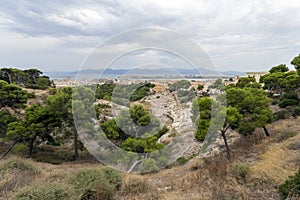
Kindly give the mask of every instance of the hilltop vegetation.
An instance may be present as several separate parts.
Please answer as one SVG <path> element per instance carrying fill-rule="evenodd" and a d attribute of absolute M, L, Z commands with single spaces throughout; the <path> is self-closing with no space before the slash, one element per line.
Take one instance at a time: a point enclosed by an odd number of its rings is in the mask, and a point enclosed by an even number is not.
<path fill-rule="evenodd" d="M 15 84 L 23 87 L 35 89 L 46 89 L 52 86 L 54 86 L 52 82 L 50 80 L 48 76 L 42 76 L 43 72 L 37 69 L 31 69 L 23 70 L 12 68 L 1 68 L 0 71 L 0 80 L 3 80 L 10 84 Z"/>

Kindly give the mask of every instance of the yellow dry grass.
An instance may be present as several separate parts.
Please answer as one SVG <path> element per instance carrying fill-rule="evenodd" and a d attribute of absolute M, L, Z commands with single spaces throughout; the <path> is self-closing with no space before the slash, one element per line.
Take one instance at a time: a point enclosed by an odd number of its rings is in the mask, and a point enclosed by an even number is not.
<path fill-rule="evenodd" d="M 280 184 L 285 181 L 288 177 L 292 175 L 297 171 L 299 167 L 293 161 L 299 159 L 300 153 L 298 150 L 292 150 L 289 148 L 294 142 L 300 141 L 299 126 L 299 118 L 297 119 L 281 121 L 273 124 L 271 128 L 272 128 L 274 132 L 279 132 L 291 130 L 296 132 L 297 134 L 296 136 L 289 138 L 283 142 L 270 144 L 265 152 L 259 156 L 260 161 L 252 166 L 251 169 L 257 176 L 265 176 L 269 178 L 274 180 L 276 183 Z"/>

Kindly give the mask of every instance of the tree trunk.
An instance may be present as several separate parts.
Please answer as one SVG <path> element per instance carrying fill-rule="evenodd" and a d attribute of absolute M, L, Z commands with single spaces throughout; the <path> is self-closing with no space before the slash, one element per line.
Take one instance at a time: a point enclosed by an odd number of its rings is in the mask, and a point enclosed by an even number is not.
<path fill-rule="evenodd" d="M 20 141 L 21 137 L 18 137 L 14 142 L 4 154 L 1 159 L 4 159 L 13 148 L 16 144 Z"/>
<path fill-rule="evenodd" d="M 263 128 L 266 136 L 269 137 L 270 135 L 266 127 L 265 126 L 261 127 Z"/>
<path fill-rule="evenodd" d="M 29 146 L 29 156 L 31 156 L 33 151 L 33 146 L 36 139 L 39 134 L 40 133 L 36 133 L 31 140 Z"/>
<path fill-rule="evenodd" d="M 9 83 L 12 84 L 12 80 L 11 76 L 8 72 L 4 72 L 3 74 L 4 76 L 6 73 L 7 77 L 8 75 Z"/>
<path fill-rule="evenodd" d="M 226 132 L 222 130 L 221 133 L 222 136 L 225 144 L 227 154 L 227 158 L 229 162 L 231 159 L 231 157 L 228 145 L 227 140 L 225 133 Z"/>
<path fill-rule="evenodd" d="M 77 162 L 79 156 L 78 155 L 78 134 L 76 128 L 74 131 L 74 158 Z"/>

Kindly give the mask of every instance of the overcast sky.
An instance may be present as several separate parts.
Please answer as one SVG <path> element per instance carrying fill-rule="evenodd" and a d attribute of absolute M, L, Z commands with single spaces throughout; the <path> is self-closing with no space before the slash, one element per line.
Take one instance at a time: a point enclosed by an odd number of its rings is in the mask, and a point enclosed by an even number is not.
<path fill-rule="evenodd" d="M 115 1 L 109 0 L 96 1 L 88 0 L 75 1 L 70 0 L 62 1 L 55 0 L 49 1 L 19 1 L 3 0 L 0 6 L 0 66 L 25 68 L 36 67 L 44 71 L 56 71 L 77 70 L 84 60 L 97 45 L 106 39 L 121 32 L 144 27 L 160 27 L 178 31 L 188 38 L 195 40 L 207 53 L 220 70 L 257 71 L 264 71 L 277 64 L 286 63 L 291 69 L 290 62 L 300 51 L 300 0 L 238 0 L 197 0 L 193 1 L 187 0 L 156 0 L 152 1 L 126 0 Z M 161 54 L 157 62 L 164 64 Z"/>

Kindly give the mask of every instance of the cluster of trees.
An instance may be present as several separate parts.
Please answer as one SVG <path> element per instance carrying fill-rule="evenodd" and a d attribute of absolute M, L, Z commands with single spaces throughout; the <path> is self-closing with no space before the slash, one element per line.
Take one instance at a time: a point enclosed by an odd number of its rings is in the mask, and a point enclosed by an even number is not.
<path fill-rule="evenodd" d="M 12 68 L 1 68 L 0 71 L 0 80 L 3 80 L 11 84 L 15 84 L 23 87 L 35 89 L 46 89 L 52 86 L 54 86 L 53 82 L 51 82 L 48 76 L 42 76 L 43 73 L 40 70 L 36 69 L 31 69 L 23 70 Z"/>
<path fill-rule="evenodd" d="M 7 108 L 16 109 L 25 108 L 28 98 L 33 98 L 35 95 L 32 93 L 27 92 L 23 90 L 19 86 L 12 84 L 7 83 L 6 81 L 0 80 L 0 138 L 4 137 L 7 131 L 8 124 L 17 120 L 17 118 L 10 113 L 7 109 Z"/>
<path fill-rule="evenodd" d="M 182 80 L 178 81 L 174 83 L 169 85 L 170 92 L 171 91 L 176 91 L 180 89 L 188 89 L 191 85 L 190 81 L 186 80 Z"/>
<path fill-rule="evenodd" d="M 209 131 L 220 132 L 221 136 L 223 137 L 227 152 L 228 159 L 230 159 L 230 154 L 227 142 L 226 133 L 229 128 L 237 130 L 241 135 L 251 135 L 256 128 L 263 128 L 266 136 L 270 136 L 270 134 L 266 127 L 266 125 L 274 120 L 274 115 L 270 107 L 272 100 L 269 96 L 275 99 L 279 97 L 279 102 L 273 101 L 278 104 L 281 108 L 291 107 L 295 107 L 294 111 L 295 115 L 300 115 L 300 109 L 299 105 L 300 101 L 299 96 L 300 86 L 300 54 L 290 62 L 295 66 L 296 71 L 290 71 L 286 65 L 282 64 L 274 67 L 269 70 L 269 74 L 262 76 L 259 83 L 257 83 L 254 77 L 250 77 L 240 78 L 237 84 L 232 84 L 225 87 L 222 83 L 221 79 L 216 80 L 212 87 L 224 92 L 216 97 L 216 99 L 208 97 L 197 98 L 193 103 L 192 110 L 192 119 L 196 127 L 195 136 L 199 141 L 203 141 Z"/>
<path fill-rule="evenodd" d="M 281 108 L 294 107 L 295 110 L 299 109 L 300 101 L 299 97 L 300 83 L 300 67 L 299 69 L 300 64 L 299 61 L 300 55 L 295 57 L 291 63 L 296 67 L 296 71 L 289 71 L 285 64 L 282 64 L 274 67 L 269 71 L 270 73 L 261 77 L 260 82 L 264 84 L 264 89 L 268 89 L 270 97 L 274 98 L 273 104 L 278 104 Z"/>
<path fill-rule="evenodd" d="M 155 85 L 150 83 L 145 82 L 145 83 L 134 84 L 130 85 L 125 85 L 107 84 L 97 85 L 95 96 L 98 99 L 102 99 L 115 102 L 116 103 L 123 105 L 128 105 L 129 101 L 137 101 L 143 98 L 151 93 L 151 88 L 155 87 Z"/>
<path fill-rule="evenodd" d="M 197 127 L 196 129 L 195 136 L 199 141 L 203 141 L 209 131 L 209 127 L 213 131 L 219 132 L 223 138 L 227 150 L 228 158 L 230 160 L 230 155 L 227 143 L 226 133 L 229 128 L 237 130 L 242 135 L 251 135 L 255 129 L 259 127 L 263 128 L 266 136 L 270 135 L 266 127 L 267 124 L 273 121 L 273 114 L 269 106 L 270 100 L 262 89 L 253 88 L 249 87 L 241 88 L 230 86 L 232 87 L 226 88 L 225 94 L 221 94 L 215 99 L 208 97 L 199 98 L 193 102 L 192 112 L 193 114 L 192 118 Z M 227 105 L 224 105 L 224 98 L 226 94 Z"/>
<path fill-rule="evenodd" d="M 168 128 L 164 126 L 161 130 L 159 121 L 152 116 L 140 105 L 134 105 L 127 110 L 123 110 L 115 119 L 108 120 L 101 124 L 101 128 L 108 138 L 118 146 L 128 151 L 140 153 L 144 153 L 156 151 L 162 147 L 162 145 L 157 143 L 158 138 L 167 132 Z"/>
<path fill-rule="evenodd" d="M 3 68 L 1 72 L 0 89 L 0 134 L 1 140 L 6 142 L 11 141 L 11 146 L 7 150 L 3 156 L 4 158 L 17 144 L 28 146 L 28 153 L 31 157 L 36 144 L 45 144 L 57 146 L 64 145 L 73 139 L 74 151 L 74 159 L 78 160 L 78 149 L 83 147 L 79 140 L 77 131 L 75 127 L 74 118 L 78 123 L 87 121 L 82 119 L 88 108 L 90 113 L 96 110 L 96 114 L 99 120 L 101 114 L 100 111 L 101 106 L 94 104 L 95 98 L 111 100 L 114 93 L 118 98 L 127 98 L 131 101 L 136 101 L 150 94 L 151 90 L 155 85 L 148 83 L 144 83 L 125 86 L 119 86 L 111 84 L 98 85 L 95 93 L 87 87 L 80 87 L 75 90 L 68 87 L 57 89 L 53 88 L 49 89 L 47 96 L 42 102 L 29 105 L 27 103 L 27 99 L 35 97 L 34 93 L 25 92 L 21 87 L 25 87 L 45 89 L 52 85 L 50 81 L 45 84 L 40 84 L 45 77 L 40 76 L 42 72 L 35 70 L 25 70 L 9 69 Z M 126 111 L 122 111 L 121 115 L 115 119 L 106 121 L 101 126 L 109 138 L 124 149 L 135 152 L 149 152 L 162 148 L 156 143 L 158 138 L 167 131 L 166 127 L 160 130 L 158 120 L 145 111 L 142 106 L 135 106 Z M 76 116 L 72 112 L 72 107 L 76 109 L 80 115 Z M 95 121 L 91 120 L 90 124 L 86 124 L 86 126 L 92 126 Z M 18 115 L 12 110 L 18 110 Z M 134 122 L 130 124 L 130 119 Z M 121 123 L 122 127 L 118 127 Z"/>
<path fill-rule="evenodd" d="M 51 89 L 43 104 L 37 103 L 29 106 L 25 108 L 25 112 L 23 117 L 16 118 L 0 112 L 2 118 L 6 119 L 1 123 L 5 122 L 4 126 L 6 131 L 3 131 L 4 139 L 14 141 L 12 145 L 3 156 L 5 157 L 14 146 L 19 143 L 22 143 L 28 146 L 28 153 L 30 157 L 33 153 L 34 145 L 37 143 L 45 143 L 57 146 L 62 145 L 64 141 L 67 141 L 72 138 L 74 146 L 74 159 L 78 160 L 78 149 L 81 145 L 78 139 L 77 131 L 74 124 L 74 120 L 72 112 L 72 97 L 73 89 L 68 87 L 58 89 Z M 22 101 L 22 107 L 24 108 L 26 103 L 26 99 Z M 20 90 L 19 93 L 27 93 L 18 87 L 14 86 Z M 12 105 L 14 106 L 21 107 L 19 102 Z M 84 106 L 77 105 L 78 109 L 79 108 Z M 90 92 L 91 95 L 93 91 L 84 91 L 86 92 Z M 14 97 L 15 101 L 20 98 Z M 88 90 L 90 89 L 83 88 L 83 90 Z M 73 105 L 77 102 L 73 101 Z M 7 83 L 5 84 L 12 85 Z"/>

